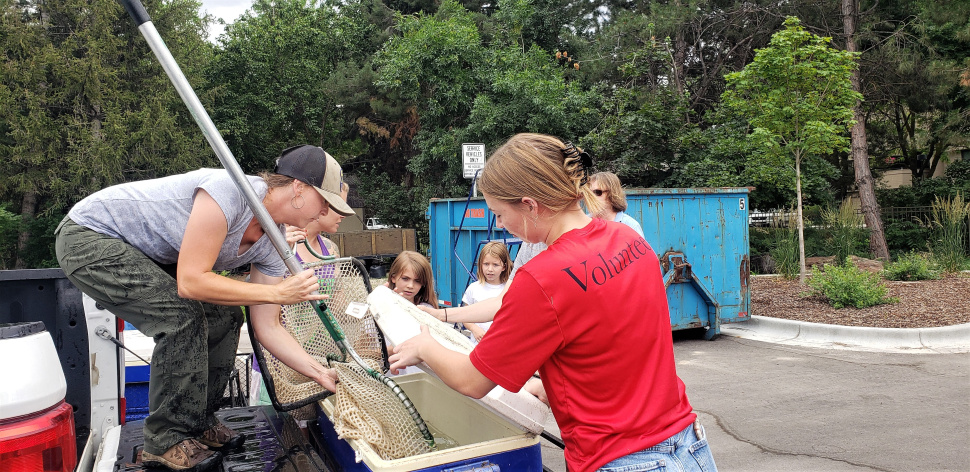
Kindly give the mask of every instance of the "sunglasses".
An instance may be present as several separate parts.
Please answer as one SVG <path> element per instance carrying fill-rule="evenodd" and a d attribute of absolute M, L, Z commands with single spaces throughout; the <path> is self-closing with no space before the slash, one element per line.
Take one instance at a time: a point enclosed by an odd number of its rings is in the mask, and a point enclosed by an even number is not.
<path fill-rule="evenodd" d="M 597 189 L 592 191 L 594 195 L 598 197 L 603 195 L 606 191 L 607 190 Z"/>

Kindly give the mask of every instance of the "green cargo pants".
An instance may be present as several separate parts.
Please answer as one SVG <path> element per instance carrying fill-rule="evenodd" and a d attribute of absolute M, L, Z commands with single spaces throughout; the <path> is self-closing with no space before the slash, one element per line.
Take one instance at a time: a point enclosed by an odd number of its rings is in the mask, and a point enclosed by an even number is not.
<path fill-rule="evenodd" d="M 78 225 L 66 217 L 55 231 L 55 250 L 59 264 L 72 283 L 115 315 L 129 322 L 145 335 L 154 338 L 155 345 L 151 361 L 149 389 L 149 412 L 144 425 L 144 450 L 159 455 L 184 439 L 197 437 L 216 422 L 214 413 L 222 399 L 234 362 L 243 315 L 239 307 L 220 306 L 179 297 L 174 277 L 142 252 L 121 240 L 104 235 Z"/>

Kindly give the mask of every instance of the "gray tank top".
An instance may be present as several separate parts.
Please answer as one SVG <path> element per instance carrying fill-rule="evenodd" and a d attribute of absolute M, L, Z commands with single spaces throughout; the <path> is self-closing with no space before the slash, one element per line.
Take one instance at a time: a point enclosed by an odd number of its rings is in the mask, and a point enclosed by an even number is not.
<path fill-rule="evenodd" d="M 121 239 L 143 252 L 152 259 L 163 264 L 172 264 L 176 262 L 196 191 L 202 188 L 212 197 L 224 212 L 228 225 L 228 233 L 213 268 L 215 270 L 227 270 L 251 264 L 262 273 L 272 276 L 282 276 L 286 270 L 282 260 L 265 234 L 243 254 L 239 254 L 240 241 L 254 215 L 226 170 L 220 169 L 200 169 L 187 173 L 149 180 L 130 182 L 109 187 L 89 195 L 74 206 L 67 215 L 76 223 L 105 235 Z M 259 177 L 247 176 L 260 200 L 267 193 L 267 184 Z"/>

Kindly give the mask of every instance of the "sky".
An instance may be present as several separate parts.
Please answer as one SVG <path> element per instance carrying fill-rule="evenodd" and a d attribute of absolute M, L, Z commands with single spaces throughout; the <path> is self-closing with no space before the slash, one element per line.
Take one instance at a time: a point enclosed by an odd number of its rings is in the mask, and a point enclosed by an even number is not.
<path fill-rule="evenodd" d="M 252 0 L 201 0 L 202 6 L 201 11 L 207 12 L 217 18 L 221 18 L 227 23 L 231 23 L 245 12 L 252 4 Z M 215 24 L 210 25 L 209 40 L 214 42 L 217 37 L 224 32 L 223 25 Z"/>

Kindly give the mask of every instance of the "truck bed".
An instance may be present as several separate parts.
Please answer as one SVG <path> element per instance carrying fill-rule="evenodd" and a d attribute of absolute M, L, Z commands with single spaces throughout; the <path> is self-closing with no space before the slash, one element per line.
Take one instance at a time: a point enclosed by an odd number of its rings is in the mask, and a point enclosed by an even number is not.
<path fill-rule="evenodd" d="M 231 408 L 218 411 L 215 416 L 226 425 L 248 436 L 241 450 L 225 453 L 221 465 L 209 470 L 226 471 L 333 472 L 337 470 L 331 458 L 317 451 L 324 451 L 307 440 L 296 421 L 288 413 L 275 411 L 272 406 L 262 406 Z M 136 472 L 157 470 L 145 468 L 140 461 L 143 444 L 143 421 L 135 421 L 122 426 L 117 458 L 113 470 L 117 472 Z"/>

